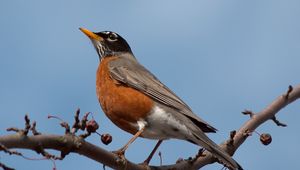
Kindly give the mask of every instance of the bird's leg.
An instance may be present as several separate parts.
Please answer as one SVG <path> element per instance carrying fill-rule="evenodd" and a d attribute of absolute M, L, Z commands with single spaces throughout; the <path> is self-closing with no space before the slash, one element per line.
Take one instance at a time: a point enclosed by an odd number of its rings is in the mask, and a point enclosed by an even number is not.
<path fill-rule="evenodd" d="M 158 140 L 158 141 L 154 148 L 151 152 L 149 156 L 147 158 L 143 163 L 144 165 L 148 165 L 150 162 L 154 154 L 163 141 L 164 140 Z"/>
<path fill-rule="evenodd" d="M 131 143 L 133 143 L 137 137 L 139 137 L 143 131 L 144 131 L 145 127 L 141 128 L 128 142 L 129 143 L 125 143 L 127 144 L 125 145 L 120 149 L 116 151 L 114 151 L 112 152 L 120 156 L 124 156 L 125 152 Z"/>

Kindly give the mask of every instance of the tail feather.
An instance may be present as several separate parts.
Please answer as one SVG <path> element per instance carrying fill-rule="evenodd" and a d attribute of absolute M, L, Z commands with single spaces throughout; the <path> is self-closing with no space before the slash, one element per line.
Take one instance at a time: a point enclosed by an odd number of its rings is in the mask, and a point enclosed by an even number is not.
<path fill-rule="evenodd" d="M 228 154 L 224 151 L 215 143 L 211 140 L 202 132 L 202 134 L 194 134 L 194 135 L 196 139 L 192 141 L 194 142 L 208 150 L 208 151 L 212 153 L 212 155 L 216 157 L 219 161 L 223 163 L 228 167 L 233 170 L 243 170 L 243 168 Z"/>

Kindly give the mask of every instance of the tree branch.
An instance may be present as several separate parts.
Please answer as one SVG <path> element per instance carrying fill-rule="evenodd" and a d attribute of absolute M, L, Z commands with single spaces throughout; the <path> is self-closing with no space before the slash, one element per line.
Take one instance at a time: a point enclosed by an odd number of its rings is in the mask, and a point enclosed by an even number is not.
<path fill-rule="evenodd" d="M 162 170 L 169 169 L 198 169 L 208 164 L 217 162 L 217 160 L 207 151 L 202 152 L 192 159 L 179 161 L 175 164 L 162 166 L 146 166 L 133 163 L 127 160 L 123 161 L 116 155 L 86 141 L 82 138 L 71 133 L 67 133 L 64 135 L 53 135 L 41 134 L 39 133 L 29 137 L 27 134 L 17 132 L 16 134 L 0 136 L 0 144 L 8 148 L 19 148 L 28 149 L 39 152 L 41 145 L 43 149 L 54 149 L 66 153 L 72 152 L 80 154 L 105 165 L 115 169 L 129 169 L 133 170 L 152 169 L 158 169 Z M 277 125 L 282 126 L 284 125 L 277 120 L 275 116 L 281 109 L 296 100 L 300 98 L 300 84 L 294 88 L 290 86 L 287 92 L 276 99 L 262 111 L 255 114 L 251 112 L 251 117 L 236 133 L 232 133 L 230 138 L 219 145 L 232 156 L 239 147 L 256 128 L 268 120 L 273 120 Z M 1 146 L 0 150 L 5 150 Z"/>

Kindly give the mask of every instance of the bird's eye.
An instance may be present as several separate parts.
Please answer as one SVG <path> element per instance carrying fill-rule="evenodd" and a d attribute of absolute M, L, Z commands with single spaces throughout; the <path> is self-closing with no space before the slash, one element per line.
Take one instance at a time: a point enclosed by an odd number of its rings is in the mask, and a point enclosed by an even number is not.
<path fill-rule="evenodd" d="M 118 36 L 114 33 L 110 33 L 108 36 L 108 40 L 111 41 L 117 41 Z"/>

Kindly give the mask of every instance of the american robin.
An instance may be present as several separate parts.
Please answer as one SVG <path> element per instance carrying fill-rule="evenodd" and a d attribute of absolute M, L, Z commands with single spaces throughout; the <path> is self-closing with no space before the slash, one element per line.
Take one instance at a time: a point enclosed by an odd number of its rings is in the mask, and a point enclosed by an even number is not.
<path fill-rule="evenodd" d="M 160 144 L 162 140 L 173 138 L 185 140 L 203 147 L 214 155 L 218 160 L 231 169 L 237 170 L 243 169 L 236 161 L 205 135 L 205 133 L 212 132 L 216 132 L 216 129 L 194 114 L 190 107 L 184 102 L 180 98 L 161 82 L 149 71 L 139 63 L 133 54 L 129 45 L 121 36 L 114 32 L 109 31 L 97 32 L 92 32 L 83 28 L 79 29 L 90 38 L 100 58 L 100 63 L 97 71 L 96 80 L 96 90 L 99 102 L 106 116 L 116 125 L 120 128 L 134 135 L 132 139 L 118 152 L 123 154 L 128 147 L 137 137 L 141 137 L 160 140 L 155 148 Z"/>

